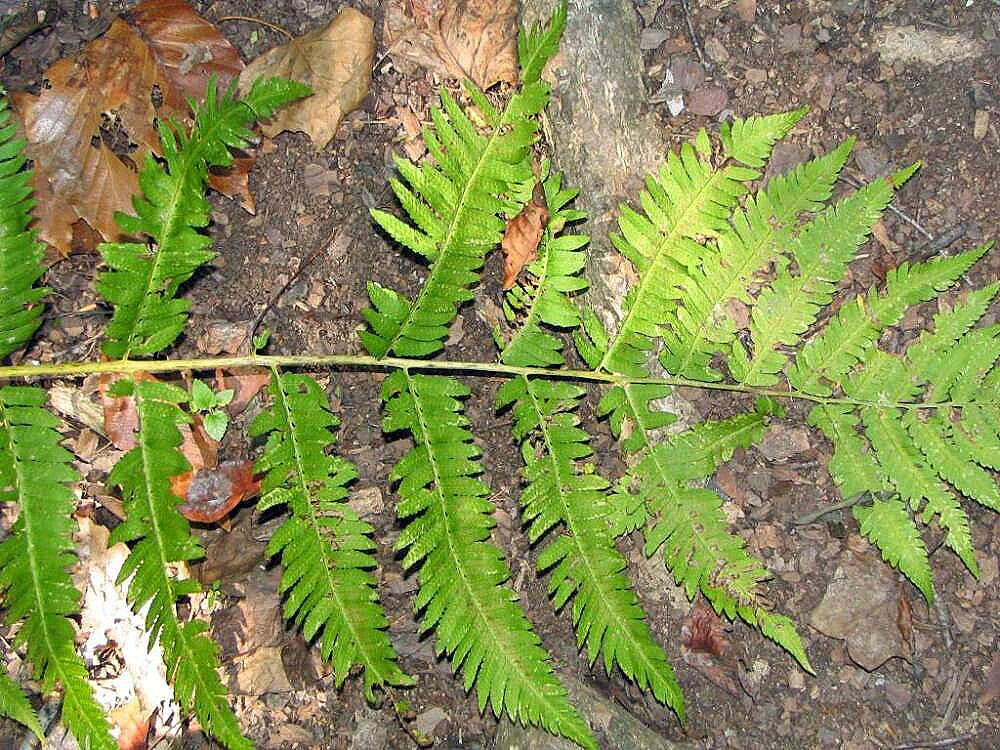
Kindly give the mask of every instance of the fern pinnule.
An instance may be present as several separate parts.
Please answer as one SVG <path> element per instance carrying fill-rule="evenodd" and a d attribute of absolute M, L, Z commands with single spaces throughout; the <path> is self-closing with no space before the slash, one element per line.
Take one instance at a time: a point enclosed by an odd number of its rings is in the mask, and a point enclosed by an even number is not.
<path fill-rule="evenodd" d="M 109 472 L 108 485 L 120 489 L 127 518 L 110 533 L 109 544 L 126 541 L 132 548 L 122 566 L 117 583 L 128 581 L 127 599 L 136 612 L 145 612 L 146 628 L 151 641 L 158 639 L 163 651 L 168 678 L 173 685 L 175 697 L 186 711 L 194 710 L 204 728 L 228 748 L 251 748 L 226 700 L 226 690 L 217 673 L 218 664 L 215 645 L 205 633 L 207 626 L 199 621 L 180 623 L 175 607 L 178 599 L 201 591 L 196 580 L 174 578 L 168 566 L 172 563 L 184 563 L 203 557 L 203 549 L 178 509 L 182 501 L 171 489 L 171 479 L 192 468 L 179 449 L 182 439 L 178 426 L 191 420 L 179 407 L 189 399 L 186 391 L 170 384 L 146 379 L 118 380 L 109 390 L 109 396 L 134 398 L 138 422 L 135 447 L 128 451 Z"/>
<path fill-rule="evenodd" d="M 327 397 L 313 378 L 293 373 L 273 374 L 270 387 L 272 406 L 258 415 L 249 430 L 251 436 L 267 435 L 267 443 L 254 471 L 264 474 L 259 510 L 285 504 L 292 515 L 272 534 L 266 553 L 280 556 L 284 572 L 279 586 L 285 597 L 284 615 L 298 624 L 307 640 L 319 636 L 321 654 L 333 665 L 336 685 L 341 686 L 355 665 L 364 669 L 365 690 L 369 701 L 375 702 L 373 687 L 413 685 L 413 680 L 398 668 L 397 657 L 385 631 L 388 622 L 379 604 L 375 585 L 372 528 L 347 505 L 347 484 L 358 475 L 352 463 L 326 452 L 334 441 L 333 430 L 340 422 L 331 412 Z"/>
<path fill-rule="evenodd" d="M 396 164 L 405 182 L 394 179 L 390 183 L 412 225 L 383 210 L 373 209 L 370 215 L 394 240 L 431 262 L 427 277 L 417 297 L 411 301 L 398 292 L 369 282 L 370 307 L 363 312 L 369 328 L 359 334 L 366 349 L 377 358 L 393 353 L 399 356 L 424 357 L 439 351 L 460 305 L 473 298 L 469 288 L 477 281 L 487 252 L 500 243 L 504 225 L 501 215 L 514 216 L 523 205 L 514 200 L 515 186 L 531 178 L 530 149 L 536 138 L 537 124 L 534 118 L 548 102 L 548 86 L 536 76 L 552 54 L 565 21 L 565 7 L 541 31 L 521 36 L 521 59 L 530 67 L 519 90 L 515 92 L 501 111 L 469 82 L 466 90 L 487 127 L 484 134 L 451 95 L 441 90 L 441 106 L 432 108 L 432 125 L 424 129 L 423 139 L 434 161 L 416 165 L 397 156 Z"/>
<path fill-rule="evenodd" d="M 914 264 L 903 263 L 887 273 L 884 294 L 873 288 L 842 307 L 817 336 L 811 339 L 800 349 L 788 374 L 788 382 L 795 389 L 819 396 L 829 396 L 834 390 L 823 381 L 839 384 L 875 342 L 882 331 L 898 322 L 909 307 L 931 299 L 938 292 L 949 287 L 992 247 L 991 242 L 953 256 L 940 256 L 925 262 Z"/>
<path fill-rule="evenodd" d="M 204 196 L 204 184 L 210 166 L 228 166 L 232 160 L 231 149 L 246 147 L 254 137 L 248 126 L 257 118 L 269 116 L 276 107 L 310 93 L 304 85 L 275 78 L 257 80 L 244 99 L 236 98 L 234 84 L 219 98 L 214 80 L 210 82 L 202 105 L 191 104 L 195 123 L 189 136 L 180 124 L 160 123 L 160 136 L 165 168 L 149 155 L 138 176 L 143 195 L 132 199 L 136 215 L 116 214 L 116 219 L 125 235 L 148 238 L 151 243 L 133 242 L 102 243 L 99 248 L 105 261 L 112 270 L 101 274 L 96 285 L 99 292 L 115 309 L 105 332 L 104 352 L 108 357 L 121 359 L 154 354 L 166 348 L 182 333 L 190 302 L 174 298 L 181 284 L 190 278 L 198 268 L 212 258 L 211 240 L 199 231 L 208 225 L 210 207 Z"/>
<path fill-rule="evenodd" d="M 20 511 L 9 537 L 0 544 L 0 585 L 7 623 L 20 625 L 14 644 L 24 648 L 45 693 L 61 686 L 63 693 L 63 721 L 82 747 L 109 750 L 117 748 L 101 706 L 96 702 L 87 679 L 87 669 L 75 648 L 75 627 L 70 618 L 79 613 L 79 595 L 70 578 L 69 569 L 76 561 L 73 546 L 75 496 L 67 485 L 81 480 L 71 465 L 72 455 L 60 445 L 59 420 L 43 408 L 49 398 L 43 389 L 8 385 L 0 388 L 0 503 L 16 503 Z"/>
<path fill-rule="evenodd" d="M 597 747 L 587 726 L 570 704 L 539 641 L 506 582 L 511 575 L 500 551 L 487 541 L 494 523 L 488 487 L 476 477 L 481 473 L 467 418 L 461 412 L 461 400 L 469 391 L 451 377 L 412 374 L 398 369 L 383 382 L 382 393 L 386 414 L 382 428 L 387 432 L 407 431 L 414 439 L 414 448 L 395 465 L 391 477 L 399 482 L 397 516 L 407 520 L 396 547 L 406 551 L 402 564 L 406 569 L 418 565 L 419 589 L 414 606 L 422 613 L 421 630 L 435 629 L 438 651 L 448 654 L 455 670 L 462 669 L 466 691 L 476 687 L 480 711 L 489 705 L 497 717 L 505 713 L 513 720 L 542 726 L 550 732 L 570 738 L 585 747 Z"/>
<path fill-rule="evenodd" d="M 738 340 L 733 340 L 728 365 L 735 380 L 746 385 L 768 387 L 778 383 L 788 357 L 778 346 L 794 347 L 805 332 L 815 321 L 819 312 L 831 302 L 837 283 L 893 198 L 893 182 L 887 179 L 878 179 L 826 209 L 798 231 L 790 243 L 790 254 L 797 270 L 794 276 L 787 266 L 779 270 L 774 281 L 759 293 L 751 312 L 749 352 Z"/>
<path fill-rule="evenodd" d="M 40 324 L 43 307 L 39 302 L 50 290 L 33 286 L 45 272 L 44 247 L 36 238 L 36 233 L 28 228 L 34 203 L 29 185 L 31 173 L 25 170 L 24 141 L 16 138 L 17 128 L 12 121 L 8 101 L 2 88 L 0 88 L 0 358 L 4 358 L 27 343 Z"/>
<path fill-rule="evenodd" d="M 40 742 L 44 742 L 45 734 L 37 715 L 27 696 L 20 686 L 7 675 L 4 666 L 0 664 L 0 716 L 8 717 L 28 728 Z"/>

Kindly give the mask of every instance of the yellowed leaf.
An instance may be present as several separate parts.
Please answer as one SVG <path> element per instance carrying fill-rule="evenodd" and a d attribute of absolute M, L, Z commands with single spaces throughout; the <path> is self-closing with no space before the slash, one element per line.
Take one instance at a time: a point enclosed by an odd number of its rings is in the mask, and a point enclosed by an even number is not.
<path fill-rule="evenodd" d="M 280 76 L 307 84 L 313 88 L 315 94 L 283 109 L 261 128 L 270 137 L 284 131 L 300 131 L 308 134 L 317 149 L 323 149 L 333 137 L 343 117 L 361 105 L 370 91 L 375 45 L 372 19 L 350 7 L 343 9 L 328 25 L 268 51 L 250 63 L 240 76 L 240 88 L 245 91 L 258 76 Z"/>
<path fill-rule="evenodd" d="M 518 81 L 517 41 L 519 0 L 445 0 L 441 3 L 430 0 L 403 0 L 405 6 L 394 2 L 385 7 L 385 39 L 391 55 L 450 76 L 470 79 L 483 90 L 501 81 L 512 82 Z"/>

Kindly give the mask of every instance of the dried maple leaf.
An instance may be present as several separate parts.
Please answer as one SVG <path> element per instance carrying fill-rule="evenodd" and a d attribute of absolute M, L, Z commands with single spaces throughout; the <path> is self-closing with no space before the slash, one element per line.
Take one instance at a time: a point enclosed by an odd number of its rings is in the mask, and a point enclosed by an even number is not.
<path fill-rule="evenodd" d="M 240 88 L 245 91 L 258 76 L 280 76 L 305 83 L 313 89 L 313 95 L 282 109 L 276 116 L 262 126 L 262 131 L 270 137 L 284 131 L 300 131 L 308 134 L 317 149 L 323 149 L 333 137 L 343 117 L 361 104 L 370 92 L 375 45 L 372 19 L 350 7 L 343 9 L 327 26 L 313 31 L 270 50 L 250 63 L 240 77 Z"/>
<path fill-rule="evenodd" d="M 542 185 L 539 181 L 535 186 L 531 200 L 526 204 L 520 213 L 508 222 L 501 244 L 505 259 L 503 286 L 505 290 L 512 288 L 523 267 L 538 258 L 538 246 L 550 215 Z"/>
<path fill-rule="evenodd" d="M 393 56 L 451 76 L 470 79 L 483 90 L 500 81 L 513 82 L 518 81 L 517 41 L 519 4 L 517 0 L 445 0 L 441 2 L 422 2 L 418 0 L 405 0 L 404 4 L 391 3 L 386 9 L 384 30 L 387 46 Z"/>

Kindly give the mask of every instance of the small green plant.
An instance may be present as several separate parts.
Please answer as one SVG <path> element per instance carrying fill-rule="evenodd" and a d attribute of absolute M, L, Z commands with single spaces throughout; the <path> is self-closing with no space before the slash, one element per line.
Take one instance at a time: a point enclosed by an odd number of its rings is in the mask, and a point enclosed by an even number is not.
<path fill-rule="evenodd" d="M 408 221 L 382 209 L 371 212 L 380 228 L 429 263 L 425 283 L 413 298 L 371 282 L 362 341 L 370 355 L 262 355 L 266 337 L 255 338 L 251 356 L 179 361 L 156 359 L 184 329 L 188 306 L 175 293 L 211 255 L 204 187 L 206 171 L 251 137 L 246 125 L 306 91 L 286 81 L 258 81 L 244 100 L 210 89 L 189 133 L 175 124 L 161 128 L 166 164 L 145 163 L 135 216 L 119 218 L 126 232 L 149 242 L 105 244 L 98 290 L 115 310 L 102 349 L 112 361 L 0 368 L 4 378 L 118 373 L 111 394 L 134 398 L 139 421 L 137 442 L 107 477 L 122 497 L 128 517 L 110 536 L 132 547 L 120 578 L 135 609 L 148 608 L 149 635 L 159 640 L 178 700 L 226 747 L 248 747 L 227 700 L 205 623 L 179 619 L 176 603 L 200 587 L 171 573 L 169 563 L 200 558 L 204 550 L 179 510 L 169 479 L 188 470 L 178 428 L 200 411 L 209 416 L 229 400 L 197 380 L 191 391 L 135 374 L 262 364 L 272 371 L 267 403 L 249 430 L 266 441 L 254 469 L 263 477 L 259 508 L 286 511 L 266 550 L 281 561 L 284 612 L 332 665 L 338 687 L 357 672 L 370 702 L 386 691 L 401 717 L 408 709 L 397 693 L 414 682 L 400 667 L 378 599 L 374 531 L 346 502 L 357 470 L 332 450 L 339 421 L 317 380 L 292 368 L 334 366 L 388 370 L 381 389 L 385 433 L 408 433 L 414 446 L 392 469 L 402 564 L 418 576 L 415 611 L 480 707 L 596 748 L 591 728 L 571 703 L 512 588 L 505 553 L 491 542 L 494 509 L 464 404 L 475 374 L 505 377 L 495 405 L 509 413 L 523 463 L 522 520 L 556 610 L 567 610 L 587 658 L 623 675 L 684 718 L 684 701 L 664 648 L 654 639 L 617 544 L 624 535 L 641 535 L 647 556 L 659 555 L 690 599 L 704 595 L 719 614 L 744 620 L 812 670 L 794 623 L 771 605 L 765 588 L 770 574 L 729 527 L 719 497 L 705 482 L 736 449 L 752 446 L 792 400 L 811 404 L 808 419 L 835 447 L 829 471 L 853 507 L 861 532 L 931 600 L 934 582 L 921 530 L 932 525 L 975 577 L 979 571 L 965 507 L 969 501 L 1000 511 L 995 470 L 1000 469 L 1000 325 L 978 325 L 1000 289 L 998 281 L 967 292 L 937 314 L 931 327 L 897 353 L 879 349 L 880 338 L 910 307 L 935 298 L 964 275 L 991 245 L 890 270 L 884 286 L 856 296 L 822 320 L 850 263 L 915 165 L 830 203 L 834 183 L 852 151 L 853 140 L 759 187 L 772 148 L 806 114 L 804 110 L 724 122 L 715 138 L 704 129 L 647 177 L 636 207 L 622 206 L 614 244 L 637 272 L 614 331 L 573 300 L 586 286 L 584 216 L 570 205 L 576 193 L 547 162 L 534 171 L 531 152 L 549 89 L 539 75 L 556 48 L 567 17 L 564 3 L 547 24 L 521 32 L 521 85 L 499 106 L 468 84 L 466 105 L 444 90 L 424 136 L 431 158 L 419 165 L 400 158 L 393 187 Z M 71 584 L 74 471 L 39 386 L 0 387 L 0 498 L 19 507 L 18 521 L 0 548 L 0 587 L 6 616 L 45 690 L 62 689 L 64 722 L 85 748 L 115 748 L 73 642 L 79 596 Z M 42 249 L 27 228 L 32 208 L 22 153 L 3 105 L 0 117 L 0 354 L 8 355 L 29 341 L 40 320 Z M 471 301 L 485 259 L 539 184 L 550 214 L 536 258 L 504 300 L 506 323 L 493 332 L 499 354 L 493 363 L 435 359 L 461 306 Z M 668 432 L 676 418 L 658 407 L 676 384 L 745 394 L 744 412 Z M 621 476 L 605 476 L 592 459 L 590 427 L 576 411 L 594 385 L 603 391 L 597 412 L 609 422 L 627 466 Z M 24 692 L 0 676 L 0 710 L 40 731 Z M 561 333 L 570 334 L 585 368 L 570 369 Z M 751 310 L 745 331 L 729 312 L 732 299 Z M 652 375 L 653 356 L 669 374 Z"/>
<path fill-rule="evenodd" d="M 221 441 L 229 425 L 229 415 L 224 409 L 233 400 L 235 389 L 224 389 L 217 392 L 213 390 L 201 380 L 195 379 L 191 385 L 190 403 L 192 412 L 198 413 L 202 415 L 203 426 L 207 434 L 215 441 Z"/>

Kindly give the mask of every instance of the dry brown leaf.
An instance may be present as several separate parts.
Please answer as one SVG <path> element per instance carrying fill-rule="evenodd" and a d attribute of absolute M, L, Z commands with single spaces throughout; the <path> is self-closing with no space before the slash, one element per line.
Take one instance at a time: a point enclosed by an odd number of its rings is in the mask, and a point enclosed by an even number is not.
<path fill-rule="evenodd" d="M 207 468 L 197 469 L 171 479 L 171 490 L 178 496 L 183 498 L 185 502 L 177 510 L 188 520 L 204 523 L 213 523 L 222 519 L 229 514 L 236 505 L 259 492 L 259 482 L 254 477 L 252 460 L 224 462 L 216 468 Z"/>
<path fill-rule="evenodd" d="M 754 22 L 757 8 L 757 0 L 735 0 L 734 9 L 744 23 L 749 25 Z"/>
<path fill-rule="evenodd" d="M 985 682 L 978 698 L 977 702 L 980 707 L 984 708 L 1000 697 L 1000 651 L 994 653 L 992 664 L 987 674 Z"/>
<path fill-rule="evenodd" d="M 104 240 L 113 241 L 121 237 L 114 216 L 116 211 L 132 212 L 131 199 L 139 190 L 135 169 L 149 153 L 159 153 L 160 145 L 154 119 L 173 116 L 184 120 L 188 114 L 184 93 L 200 99 L 209 76 L 216 73 L 225 84 L 243 68 L 236 52 L 213 26 L 197 16 L 184 0 L 152 0 L 135 9 L 131 17 L 140 24 L 140 32 L 121 19 L 115 19 L 106 32 L 74 56 L 61 59 L 44 71 L 48 86 L 38 96 L 22 93 L 12 99 L 23 123 L 28 155 L 34 162 L 33 186 L 38 200 L 47 208 L 36 225 L 40 237 L 63 256 L 75 249 L 94 249 L 94 235 L 78 224 L 82 220 Z M 252 160 L 241 159 L 222 174 L 210 175 L 209 184 L 226 195 L 238 198 L 245 209 L 254 211 L 246 180 Z M 117 154 L 102 139 L 102 132 L 121 142 L 135 145 L 135 153 Z M 158 91 L 163 101 L 154 106 L 153 90 Z"/>
<path fill-rule="evenodd" d="M 402 4 L 394 2 L 386 8 L 384 32 L 387 46 L 394 58 L 411 62 L 446 75 L 471 79 L 479 88 L 486 89 L 501 81 L 514 83 L 518 80 L 517 41 L 519 0 L 401 0 Z"/>
<path fill-rule="evenodd" d="M 550 216 L 542 185 L 539 181 L 535 186 L 532 197 L 519 214 L 508 222 L 501 244 L 505 259 L 503 286 L 505 290 L 512 288 L 523 267 L 538 258 L 538 245 Z"/>
<path fill-rule="evenodd" d="M 683 622 L 681 634 L 683 647 L 692 651 L 706 653 L 716 656 L 721 656 L 728 646 L 728 641 L 724 635 L 726 624 L 714 611 L 710 606 L 699 603 L 693 606 Z"/>
<path fill-rule="evenodd" d="M 258 76 L 280 76 L 305 83 L 314 89 L 313 95 L 284 108 L 261 128 L 266 135 L 273 136 L 284 131 L 300 131 L 308 134 L 317 149 L 323 149 L 333 137 L 343 117 L 361 105 L 370 91 L 375 45 L 372 19 L 350 7 L 343 9 L 328 25 L 268 51 L 250 63 L 240 76 L 240 89 L 245 91 Z"/>
<path fill-rule="evenodd" d="M 165 103 L 174 110 L 182 113 L 186 111 L 184 95 L 200 101 L 212 75 L 216 76 L 220 89 L 225 89 L 231 81 L 239 76 L 244 67 L 237 51 L 211 23 L 197 15 L 187 0 L 148 0 L 131 11 L 128 17 L 149 47 L 164 76 L 173 84 L 172 92 L 164 92 Z"/>
<path fill-rule="evenodd" d="M 44 74 L 50 86 L 38 95 L 20 94 L 13 101 L 22 121 L 27 141 L 26 153 L 34 162 L 34 188 L 39 195 L 51 194 L 61 203 L 59 212 L 38 226 L 40 237 L 63 254 L 69 254 L 73 222 L 82 218 L 107 240 L 118 239 L 118 229 L 113 218 L 115 211 L 131 211 L 131 196 L 139 190 L 135 173 L 99 139 L 96 146 L 91 141 L 101 134 L 102 112 L 115 112 L 119 123 L 141 150 L 150 150 L 157 141 L 153 127 L 154 111 L 149 94 L 153 86 L 169 86 L 157 70 L 150 52 L 136 33 L 121 20 L 116 19 L 106 33 L 75 56 L 57 61 Z"/>

